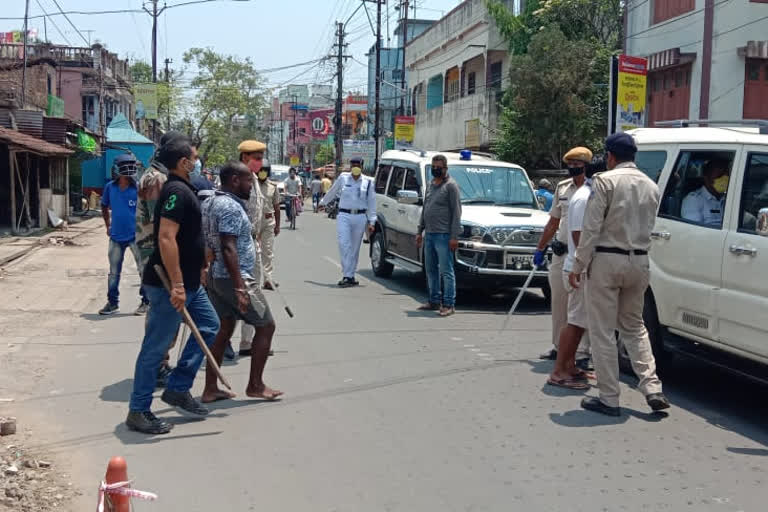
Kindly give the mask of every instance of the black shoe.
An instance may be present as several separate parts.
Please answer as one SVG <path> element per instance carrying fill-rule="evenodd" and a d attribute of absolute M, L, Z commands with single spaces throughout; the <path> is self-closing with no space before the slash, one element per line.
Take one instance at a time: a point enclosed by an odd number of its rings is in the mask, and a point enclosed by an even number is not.
<path fill-rule="evenodd" d="M 252 349 L 250 348 L 246 349 L 239 349 L 238 355 L 241 357 L 250 357 L 252 354 Z"/>
<path fill-rule="evenodd" d="M 350 281 L 353 286 L 358 286 L 360 284 L 355 278 L 351 278 Z"/>
<path fill-rule="evenodd" d="M 575 366 L 579 369 L 585 372 L 594 372 L 594 367 L 590 358 L 583 358 L 575 361 Z"/>
<path fill-rule="evenodd" d="M 612 407 L 605 404 L 597 397 L 587 397 L 582 400 L 581 404 L 581 408 L 591 411 L 603 414 L 605 415 L 617 417 L 621 415 L 620 408 L 618 407 Z"/>
<path fill-rule="evenodd" d="M 168 364 L 163 364 L 158 372 L 156 383 L 156 388 L 165 388 L 167 384 L 168 378 L 173 370 Z"/>
<path fill-rule="evenodd" d="M 113 304 L 109 302 L 107 302 L 105 306 L 97 313 L 100 315 L 111 315 L 119 311 L 119 308 L 117 304 Z"/>
<path fill-rule="evenodd" d="M 647 403 L 653 411 L 659 411 L 670 408 L 670 404 L 666 396 L 662 393 L 653 393 L 646 396 Z"/>
<path fill-rule="evenodd" d="M 231 343 L 230 343 L 226 346 L 224 354 L 224 358 L 231 361 L 235 359 L 236 357 L 235 353 L 232 347 Z"/>
<path fill-rule="evenodd" d="M 167 434 L 173 429 L 173 425 L 165 421 L 158 418 L 150 411 L 136 412 L 138 411 L 130 411 L 125 422 L 129 429 L 143 433 L 152 435 Z"/>
<path fill-rule="evenodd" d="M 338 286 L 344 288 L 354 286 L 354 281 L 350 278 L 344 277 L 342 280 L 337 283 Z"/>
<path fill-rule="evenodd" d="M 170 405 L 190 414 L 197 416 L 205 416 L 209 414 L 209 410 L 198 401 L 194 399 L 189 391 L 185 392 L 180 392 L 170 391 L 166 389 L 162 395 L 161 400 Z"/>
<path fill-rule="evenodd" d="M 540 355 L 539 358 L 545 360 L 556 360 L 557 358 L 557 350 L 553 349 L 551 349 L 551 350 Z"/>

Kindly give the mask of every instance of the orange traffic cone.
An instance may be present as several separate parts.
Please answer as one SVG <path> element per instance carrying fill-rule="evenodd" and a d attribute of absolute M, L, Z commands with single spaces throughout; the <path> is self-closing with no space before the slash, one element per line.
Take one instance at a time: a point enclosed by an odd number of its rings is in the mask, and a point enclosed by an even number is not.
<path fill-rule="evenodd" d="M 129 481 L 127 473 L 127 463 L 123 457 L 115 456 L 110 459 L 105 476 L 105 481 L 106 485 Z M 109 493 L 108 497 L 112 505 L 111 512 L 130 512 L 130 496 L 126 495 Z"/>

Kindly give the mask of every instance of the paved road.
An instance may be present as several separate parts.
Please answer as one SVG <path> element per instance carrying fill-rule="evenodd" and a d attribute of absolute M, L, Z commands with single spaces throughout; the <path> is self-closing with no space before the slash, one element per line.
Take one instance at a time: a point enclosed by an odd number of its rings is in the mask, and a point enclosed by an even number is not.
<path fill-rule="evenodd" d="M 43 448 L 74 458 L 75 484 L 94 489 L 109 455 L 124 454 L 137 487 L 160 493 L 160 504 L 137 504 L 136 510 L 398 511 L 552 511 L 637 510 L 762 511 L 768 498 L 768 433 L 765 389 L 700 366 L 681 364 L 664 384 L 674 405 L 668 417 L 652 415 L 628 378 L 623 389 L 624 416 L 608 419 L 579 409 L 580 395 L 544 386 L 551 363 L 535 359 L 549 345 L 549 318 L 540 295 L 531 293 L 503 336 L 497 333 L 512 298 L 475 296 L 461 301 L 458 314 L 446 320 L 414 311 L 424 294 L 416 277 L 398 270 L 390 281 L 373 278 L 367 257 L 362 257 L 361 287 L 341 290 L 335 287 L 339 272 L 333 221 L 309 213 L 300 217 L 297 232 L 283 231 L 277 242 L 277 278 L 297 317 L 292 320 L 282 313 L 277 297 L 269 294 L 278 322 L 277 353 L 268 366 L 267 382 L 287 392 L 284 402 L 268 404 L 240 399 L 219 405 L 206 421 L 184 422 L 157 400 L 158 413 L 178 423 L 171 435 L 151 438 L 128 431 L 123 424 L 143 319 L 127 315 L 103 319 L 94 314 L 102 302 L 102 277 L 88 279 L 87 258 L 67 262 L 69 275 L 84 276 L 71 293 L 100 293 L 73 328 L 34 337 L 20 337 L 18 358 L 47 362 L 47 367 L 18 403 L 26 414 L 38 414 L 45 420 Z M 239 393 L 246 387 L 248 360 L 224 368 Z M 103 275 L 106 244 L 100 233 L 89 240 Z M 131 311 L 137 278 L 134 273 L 124 287 L 124 311 Z M 94 503 L 89 494 L 72 510 L 88 510 Z"/>

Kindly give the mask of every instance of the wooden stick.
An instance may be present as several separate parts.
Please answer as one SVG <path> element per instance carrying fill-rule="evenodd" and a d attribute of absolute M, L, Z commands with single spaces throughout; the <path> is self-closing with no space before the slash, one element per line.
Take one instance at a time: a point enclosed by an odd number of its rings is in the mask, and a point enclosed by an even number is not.
<path fill-rule="evenodd" d="M 213 355 L 204 340 L 196 325 L 190 315 L 186 307 L 184 307 L 181 313 L 184 322 L 188 325 L 201 349 L 207 358 L 207 363 L 214 371 L 219 379 L 227 389 L 231 390 L 232 388 L 229 382 L 222 373 Z M 172 292 L 171 286 L 168 278 L 163 268 L 159 265 L 154 265 L 154 269 L 164 285 L 169 294 Z"/>

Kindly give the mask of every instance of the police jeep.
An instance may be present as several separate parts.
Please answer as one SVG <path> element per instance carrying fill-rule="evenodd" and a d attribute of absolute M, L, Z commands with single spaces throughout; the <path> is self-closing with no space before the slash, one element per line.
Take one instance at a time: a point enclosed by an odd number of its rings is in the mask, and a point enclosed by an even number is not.
<path fill-rule="evenodd" d="M 459 237 L 459 247 L 455 254 L 455 266 L 458 288 L 499 290 L 521 286 L 533 269 L 533 254 L 549 217 L 541 210 L 526 171 L 519 166 L 472 153 L 466 150 L 459 153 L 441 153 L 416 150 L 391 150 L 383 153 L 375 177 L 375 186 L 378 218 L 370 246 L 370 254 L 374 275 L 381 277 L 390 277 L 395 266 L 413 272 L 423 273 L 424 258 L 423 249 L 416 245 L 417 229 L 430 176 L 432 157 L 440 153 L 447 158 L 449 174 L 459 185 L 462 207 L 461 225 L 463 230 Z M 540 287 L 548 301 L 550 296 L 546 269 L 535 270 L 531 286 Z"/>

